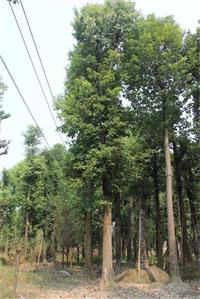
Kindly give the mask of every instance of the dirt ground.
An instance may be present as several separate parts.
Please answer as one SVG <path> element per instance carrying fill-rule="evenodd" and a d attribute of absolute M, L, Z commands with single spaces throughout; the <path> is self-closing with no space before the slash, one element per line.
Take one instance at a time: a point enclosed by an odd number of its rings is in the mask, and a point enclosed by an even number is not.
<path fill-rule="evenodd" d="M 108 289 L 104 290 L 100 289 L 100 282 L 99 278 L 95 278 L 91 281 L 90 279 L 86 279 L 80 267 L 76 267 L 68 271 L 72 274 L 69 276 L 65 273 L 49 268 L 43 268 L 36 272 L 31 269 L 21 269 L 19 277 L 17 292 L 17 298 L 24 299 L 105 299 L 148 299 L 152 298 L 159 299 L 157 298 L 163 299 L 167 298 L 174 299 L 181 299 L 200 298 L 200 280 L 195 280 L 182 283 L 178 282 L 162 284 L 157 282 L 149 284 L 143 284 L 128 282 L 122 280 L 117 283 L 115 283 Z M 6 299 L 13 298 L 9 289 L 12 290 L 12 286 L 11 282 L 13 277 L 12 269 L 5 268 L 1 269 L 0 284 L 0 299 Z"/>
<path fill-rule="evenodd" d="M 72 288 L 61 289 L 56 287 L 56 286 L 48 288 L 34 288 L 31 290 L 23 292 L 18 298 L 25 299 L 31 298 L 50 299 L 57 299 L 61 298 L 70 299 L 131 299 L 148 299 L 152 298 L 159 299 L 157 298 L 163 299 L 168 298 L 173 299 L 178 298 L 176 299 L 183 298 L 187 299 L 194 298 L 200 298 L 200 291 L 198 291 L 198 287 L 200 290 L 200 281 L 195 287 L 185 283 L 178 285 L 173 283 L 162 286 L 153 286 L 149 287 L 149 285 L 129 285 L 121 284 L 113 287 L 106 291 L 101 291 L 98 285 L 100 281 L 95 281 L 91 283 L 83 283 L 77 282 L 77 285 Z"/>

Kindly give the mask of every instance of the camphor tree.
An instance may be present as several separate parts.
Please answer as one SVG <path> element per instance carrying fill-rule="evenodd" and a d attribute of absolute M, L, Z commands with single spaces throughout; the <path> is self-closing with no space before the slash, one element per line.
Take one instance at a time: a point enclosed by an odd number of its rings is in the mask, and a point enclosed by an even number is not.
<path fill-rule="evenodd" d="M 111 224 L 112 200 L 116 186 L 114 186 L 115 177 L 119 175 L 115 172 L 116 160 L 120 158 L 121 138 L 127 134 L 127 129 L 128 125 L 125 119 L 125 111 L 120 97 L 121 93 L 120 73 L 121 71 L 121 58 L 123 46 L 122 39 L 123 33 L 129 26 L 131 21 L 134 24 L 136 16 L 133 4 L 118 0 L 119 1 L 106 1 L 104 5 L 87 5 L 80 10 L 75 12 L 74 27 L 74 36 L 77 42 L 75 47 L 70 56 L 70 64 L 67 72 L 66 89 L 66 93 L 64 98 L 57 101 L 57 105 L 64 122 L 63 131 L 67 133 L 73 140 L 72 146 L 76 151 L 76 157 L 78 161 L 78 165 L 80 177 L 88 179 L 94 182 L 94 186 L 102 188 L 104 208 L 103 223 L 103 256 L 102 281 L 106 283 L 112 279 L 113 270 L 112 257 L 112 247 Z"/>
<path fill-rule="evenodd" d="M 138 122 L 141 126 L 145 127 L 145 120 L 149 121 L 146 130 L 150 131 L 156 126 L 161 128 L 160 133 L 163 134 L 163 140 L 165 157 L 166 179 L 166 189 L 168 220 L 168 237 L 170 265 L 170 273 L 172 277 L 180 276 L 177 255 L 172 196 L 172 171 L 169 145 L 170 141 L 169 139 L 173 131 L 173 127 L 180 119 L 182 103 L 179 95 L 183 92 L 184 72 L 185 60 L 181 53 L 182 43 L 182 31 L 171 17 L 161 18 L 157 18 L 153 15 L 149 15 L 146 19 L 142 20 L 138 23 L 138 32 L 137 36 L 130 33 L 129 37 L 126 41 L 127 45 L 127 51 L 124 76 L 124 82 L 126 89 L 126 96 L 131 101 L 132 107 Z"/>
<path fill-rule="evenodd" d="M 189 101 L 189 105 L 187 105 L 186 114 L 190 123 L 187 127 L 187 135 L 182 138 L 183 143 L 179 145 L 180 151 L 183 151 L 184 153 L 181 170 L 184 178 L 184 187 L 189 200 L 191 216 L 191 223 L 193 235 L 193 242 L 194 252 L 197 258 L 200 266 L 200 229 L 198 197 L 199 192 L 200 188 L 200 170 L 199 166 L 200 152 L 200 84 L 199 86 L 200 78 L 200 27 L 197 27 L 196 32 L 192 33 L 187 31 L 184 41 L 184 49 L 183 53 L 185 57 L 186 61 L 187 79 L 186 91 L 184 95 L 184 99 Z"/>

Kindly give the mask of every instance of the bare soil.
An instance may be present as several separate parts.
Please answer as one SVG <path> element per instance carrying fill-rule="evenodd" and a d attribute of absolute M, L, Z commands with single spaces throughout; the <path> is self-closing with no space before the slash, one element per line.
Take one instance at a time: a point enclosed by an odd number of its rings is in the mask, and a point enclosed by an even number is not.
<path fill-rule="evenodd" d="M 111 285 L 109 289 L 100 290 L 100 279 L 96 277 L 92 280 L 85 277 L 81 267 L 73 267 L 73 269 L 66 269 L 71 275 L 69 276 L 65 273 L 61 272 L 53 267 L 48 265 L 41 268 L 35 272 L 29 267 L 21 266 L 17 290 L 18 298 L 23 299 L 92 299 L 143 299 L 158 298 L 163 299 L 167 298 L 174 299 L 181 299 L 200 298 L 200 280 L 197 280 L 183 283 L 179 281 L 171 283 L 156 282 L 146 283 L 136 283 L 132 281 L 126 281 L 122 280 Z M 3 274 L 0 271 L 0 299 L 7 299 L 12 298 L 12 287 L 13 269 L 5 265 L 1 270 Z"/>

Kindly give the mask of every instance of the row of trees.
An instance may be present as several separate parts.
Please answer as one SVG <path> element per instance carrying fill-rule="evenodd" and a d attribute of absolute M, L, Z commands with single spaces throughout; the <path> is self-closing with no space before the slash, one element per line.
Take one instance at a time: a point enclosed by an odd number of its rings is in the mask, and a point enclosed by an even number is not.
<path fill-rule="evenodd" d="M 183 33 L 172 17 L 158 18 L 154 15 L 150 15 L 145 18 L 137 12 L 133 3 L 121 0 L 107 1 L 102 5 L 87 5 L 75 13 L 73 27 L 76 44 L 70 54 L 65 85 L 65 96 L 57 99 L 56 108 L 63 121 L 61 130 L 71 138 L 70 148 L 66 150 L 62 145 L 56 145 L 50 150 L 42 150 L 38 148 L 40 136 L 34 127 L 29 127 L 25 135 L 25 144 L 26 158 L 12 169 L 3 172 L 1 187 L 1 245 L 4 250 L 12 244 L 12 240 L 23 237 L 25 255 L 29 252 L 39 229 L 46 243 L 46 257 L 53 257 L 58 249 L 64 253 L 66 248 L 82 246 L 86 272 L 91 275 L 93 270 L 92 263 L 93 249 L 98 249 L 98 254 L 102 259 L 102 281 L 106 283 L 113 278 L 113 255 L 117 265 L 123 259 L 136 262 L 138 267 L 147 267 L 150 253 L 154 256 L 159 267 L 163 268 L 168 256 L 171 277 L 180 276 L 179 266 L 187 265 L 195 258 L 200 264 L 200 209 L 198 201 L 199 193 L 199 138 L 200 58 L 200 31 L 198 27 L 195 33 Z M 165 253 L 163 249 L 165 243 L 167 248 Z"/>

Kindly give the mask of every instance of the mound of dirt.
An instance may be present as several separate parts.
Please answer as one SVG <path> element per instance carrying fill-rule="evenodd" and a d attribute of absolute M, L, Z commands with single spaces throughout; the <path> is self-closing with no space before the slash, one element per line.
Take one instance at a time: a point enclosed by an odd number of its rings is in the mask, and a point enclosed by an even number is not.
<path fill-rule="evenodd" d="M 162 270 L 155 266 L 152 266 L 146 269 L 140 269 L 140 271 L 139 271 L 136 269 L 126 269 L 122 274 L 117 277 L 116 278 L 116 282 L 135 283 L 149 284 L 157 282 L 161 283 L 165 283 L 169 281 L 170 279 L 168 274 Z"/>

